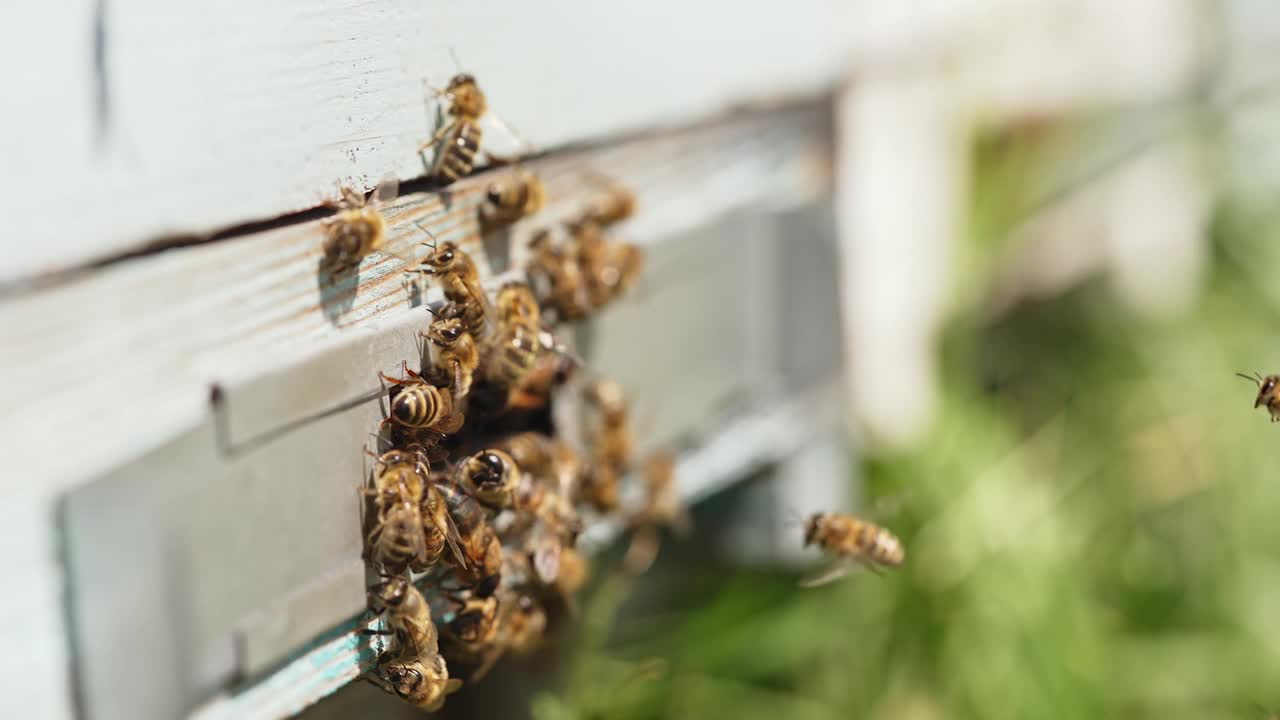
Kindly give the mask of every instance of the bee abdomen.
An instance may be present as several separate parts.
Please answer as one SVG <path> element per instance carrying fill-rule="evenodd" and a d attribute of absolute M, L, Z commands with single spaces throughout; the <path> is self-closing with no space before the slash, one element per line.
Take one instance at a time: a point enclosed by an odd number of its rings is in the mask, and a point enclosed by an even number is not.
<path fill-rule="evenodd" d="M 482 137 L 482 131 L 479 125 L 465 121 L 460 123 L 456 132 L 452 134 L 447 143 L 441 150 L 434 175 L 436 179 L 449 184 L 470 173 L 473 167 Z"/>
<path fill-rule="evenodd" d="M 408 427 L 425 428 L 437 422 L 446 414 L 444 400 L 439 389 L 431 386 L 416 386 L 406 388 L 397 395 L 392 407 L 392 415 L 400 423 Z"/>

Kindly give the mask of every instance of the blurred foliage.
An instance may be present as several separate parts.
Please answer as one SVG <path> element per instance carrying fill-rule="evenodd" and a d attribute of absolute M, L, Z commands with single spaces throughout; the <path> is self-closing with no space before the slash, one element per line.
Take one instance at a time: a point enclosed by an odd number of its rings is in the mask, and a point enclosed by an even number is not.
<path fill-rule="evenodd" d="M 863 461 L 870 496 L 906 495 L 901 509 L 878 519 L 899 534 L 908 549 L 906 566 L 881 578 L 862 572 L 820 589 L 800 591 L 795 577 L 716 566 L 687 567 L 664 583 L 676 599 L 631 612 L 620 607 L 628 582 L 611 577 L 594 596 L 562 685 L 542 694 L 533 705 L 537 720 L 604 718 L 984 718 L 1260 718 L 1280 705 L 1280 429 L 1251 407 L 1255 390 L 1234 371 L 1280 372 L 1273 339 L 1280 330 L 1280 285 L 1268 270 L 1280 267 L 1279 214 L 1222 202 L 1212 229 L 1213 265 L 1201 299 L 1188 315 L 1156 323 L 1129 316 L 1097 281 L 1049 301 L 1022 305 L 984 325 L 962 307 L 943 342 L 944 398 L 937 430 L 919 452 Z M 972 230 L 980 245 L 1009 218 L 995 196 L 1016 197 L 1017 177 L 1036 172 L 1037 163 L 997 142 L 982 145 Z"/>

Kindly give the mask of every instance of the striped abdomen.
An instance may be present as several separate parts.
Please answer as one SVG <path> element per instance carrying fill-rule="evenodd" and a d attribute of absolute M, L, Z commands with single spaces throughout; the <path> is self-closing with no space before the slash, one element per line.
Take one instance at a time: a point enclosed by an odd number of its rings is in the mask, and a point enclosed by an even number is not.
<path fill-rule="evenodd" d="M 904 555 L 900 541 L 889 531 L 873 524 L 863 522 L 857 530 L 856 547 L 870 560 L 881 565 L 896 566 L 901 565 Z"/>
<path fill-rule="evenodd" d="M 430 428 L 447 420 L 452 413 L 452 397 L 448 390 L 424 384 L 405 386 L 395 397 L 392 403 L 391 416 L 394 421 L 404 426 L 414 428 Z"/>
<path fill-rule="evenodd" d="M 415 506 L 405 503 L 399 503 L 381 515 L 379 526 L 371 534 L 371 554 L 374 560 L 384 565 L 393 572 L 398 572 L 411 565 L 420 565 L 426 560 L 427 552 L 426 542 L 420 517 Z"/>
<path fill-rule="evenodd" d="M 482 129 L 476 122 L 460 118 L 455 129 L 448 137 L 436 157 L 432 173 L 432 179 L 447 185 L 470 173 L 473 168 L 482 137 Z"/>

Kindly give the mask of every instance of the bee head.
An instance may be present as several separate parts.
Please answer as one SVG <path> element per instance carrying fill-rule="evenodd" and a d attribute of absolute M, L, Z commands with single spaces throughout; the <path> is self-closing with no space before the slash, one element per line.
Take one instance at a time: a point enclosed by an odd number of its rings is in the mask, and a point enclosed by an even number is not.
<path fill-rule="evenodd" d="M 1255 402 L 1255 408 L 1267 403 L 1276 390 L 1278 384 L 1280 384 L 1280 375 L 1269 375 L 1263 379 L 1260 384 L 1258 396 Z"/>
<path fill-rule="evenodd" d="M 442 347 L 447 347 L 455 344 L 465 331 L 462 321 L 457 318 L 445 318 L 434 321 L 430 326 L 427 334 L 429 339 L 436 345 Z"/>
<path fill-rule="evenodd" d="M 456 246 L 453 242 L 446 241 L 437 245 L 433 251 L 426 258 L 424 263 L 428 271 L 434 273 L 443 273 L 451 270 L 457 256 L 458 251 Z"/>
<path fill-rule="evenodd" d="M 451 79 L 444 93 L 451 99 L 451 113 L 459 115 L 479 116 L 485 112 L 487 104 L 485 96 L 478 86 L 473 76 L 466 73 L 459 73 Z"/>
<path fill-rule="evenodd" d="M 823 513 L 815 513 L 805 522 L 805 535 L 804 544 L 806 547 L 814 543 L 822 523 L 825 516 Z"/>
<path fill-rule="evenodd" d="M 507 454 L 497 450 L 485 450 L 473 456 L 471 479 L 476 486 L 482 488 L 502 486 L 509 470 L 514 463 Z"/>

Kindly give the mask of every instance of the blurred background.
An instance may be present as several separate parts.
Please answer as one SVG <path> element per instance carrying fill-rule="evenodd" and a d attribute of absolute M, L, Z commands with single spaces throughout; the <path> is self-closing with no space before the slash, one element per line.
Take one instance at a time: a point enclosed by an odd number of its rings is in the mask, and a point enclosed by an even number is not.
<path fill-rule="evenodd" d="M 520 15 L 491 38 L 471 2 L 450 8 L 464 56 L 516 111 L 538 109 L 522 129 L 563 156 L 542 158 L 567 187 L 579 142 L 606 146 L 692 126 L 638 194 L 669 202 L 630 227 L 676 238 L 674 254 L 713 219 L 720 229 L 679 282 L 705 285 L 705 267 L 768 234 L 785 250 L 791 223 L 760 220 L 786 214 L 738 187 L 766 175 L 810 193 L 802 220 L 825 245 L 785 268 L 771 292 L 789 293 L 810 272 L 838 297 L 821 317 L 777 311 L 795 342 L 767 359 L 801 370 L 822 340 L 843 350 L 844 431 L 697 503 L 690 537 L 666 536 L 656 565 L 640 578 L 621 572 L 625 537 L 600 551 L 588 592 L 539 657 L 502 662 L 484 685 L 450 698 L 443 717 L 836 719 L 1259 718 L 1280 713 L 1280 429 L 1253 403 L 1257 388 L 1235 373 L 1279 373 L 1280 217 L 1280 9 L 1274 0 L 985 0 L 851 3 L 839 17 L 830 2 L 798 2 L 796 27 L 815 25 L 815 42 L 789 35 L 766 47 L 746 31 L 723 40 L 738 60 L 777 51 L 780 77 L 696 69 L 678 78 L 676 54 L 656 73 L 631 46 L 595 28 L 620 22 L 561 2 L 546 25 L 594 42 L 585 64 L 575 44 L 528 33 Z M 62 182 L 29 221 L 48 236 L 96 223 L 66 270 L 58 241 L 16 243 L 10 333 L 47 350 L 12 354 L 4 397 L 28 396 L 9 417 L 19 469 L 49 483 L 11 482 L 2 525 L 34 547 L 2 560 L 31 570 L 7 609 L 11 633 L 41 652 L 7 660 L 37 678 L 6 688 L 13 708 L 56 695 L 54 717 L 91 716 L 96 709 L 72 665 L 106 669 L 93 690 L 130 708 L 113 675 L 141 674 L 117 661 L 117 614 L 147 628 L 192 620 L 184 611 L 220 594 L 257 611 L 329 571 L 328 555 L 299 570 L 292 537 L 261 510 L 282 499 L 260 477 L 311 490 L 306 447 L 359 457 L 321 435 L 253 465 L 179 447 L 140 472 L 128 462 L 162 447 L 158 427 L 189 429 L 153 407 L 181 402 L 181 423 L 207 423 L 209 383 L 265 366 L 259 347 L 309 350 L 409 316 L 400 296 L 370 297 L 377 282 L 401 290 L 399 261 L 368 267 L 351 327 L 322 315 L 314 274 L 316 210 L 336 178 L 419 175 L 421 53 L 439 56 L 426 75 L 454 73 L 453 47 L 407 41 L 381 56 L 367 50 L 396 16 L 380 4 L 338 3 L 363 23 L 356 31 L 323 18 L 300 34 L 315 50 L 298 72 L 259 73 L 253 52 L 237 76 L 206 57 L 248 45 L 237 26 L 204 36 L 173 70 L 156 61 L 188 36 L 151 29 L 159 7 L 137 2 L 114 22 L 133 32 L 105 51 L 107 3 L 95 4 L 95 45 L 65 63 L 95 64 L 99 86 L 76 95 L 100 124 L 81 128 L 75 163 L 50 162 L 43 143 L 23 142 L 17 165 L 33 171 L 6 197 Z M 79 403 L 50 403 L 21 361 L 50 363 L 68 317 L 87 325 L 136 324 L 114 347 L 94 343 L 95 363 L 59 353 L 58 389 L 80 399 L 102 366 L 152 394 L 92 429 L 93 473 L 72 453 L 49 453 L 55 428 L 82 427 Z M 235 697 L 245 687 L 287 695 L 289 675 L 241 674 L 224 626 L 251 616 L 230 600 L 176 661 L 137 653 L 186 683 L 147 718 Z M 862 570 L 813 590 L 798 585 L 824 562 L 802 547 L 801 518 L 818 509 L 852 509 L 902 539 L 905 565 L 880 576 Z M 646 308 L 643 290 L 607 332 L 633 337 L 613 353 L 650 377 L 685 365 L 692 347 L 730 347 L 694 331 L 662 348 L 629 322 Z M 819 130 L 789 116 L 758 121 L 795 145 L 770 156 L 750 127 L 698 134 L 745 101 L 822 110 Z M 418 714 L 367 684 L 354 681 L 301 715 L 309 720 Z M 263 292 L 241 317 L 229 311 L 265 267 L 247 265 L 250 246 L 290 256 L 286 286 L 310 306 L 295 311 Z M 79 544 L 162 572 L 130 575 L 108 562 L 80 561 L 100 574 L 65 572 L 67 517 L 86 523 Z M 688 37 L 674 21 L 672 47 L 711 66 L 701 32 L 737 6 L 707 7 Z M 163 314 L 189 296 L 176 268 L 215 279 L 188 297 L 219 297 L 217 311 Z M 187 86 L 191 67 L 212 87 L 251 85 L 252 105 L 202 97 Z M 254 237 L 149 240 L 255 220 Z M 304 655 L 316 632 L 269 647 L 271 672 Z M 394 2 L 416 34 L 431 36 L 435 9 Z M 213 572 L 167 554 L 188 529 Z M 253 39 L 292 63 L 295 52 L 266 21 Z M 67 609 L 63 582 L 73 591 L 107 589 L 112 600 Z M 316 626 L 349 631 L 347 607 L 317 613 Z M 310 124 L 316 107 L 334 101 L 364 109 Z M 272 311 L 303 319 L 292 330 L 265 338 Z M 631 102 L 578 111 L 598 87 Z M 73 609 L 109 632 L 73 639 Z M 725 275 L 751 279 L 762 254 L 753 250 Z M 170 196 L 162 203 L 120 202 L 146 185 Z M 47 88 L 39 73 L 13 73 L 32 99 Z M 807 156 L 811 135 L 835 140 L 830 159 Z M 150 524 L 149 498 L 187 513 Z M 298 506 L 292 532 L 315 531 L 310 507 Z M 348 502 L 352 476 L 332 473 L 333 496 Z M 743 318 L 760 308 L 712 287 Z M 133 358 L 171 344 L 174 355 L 133 367 Z M 419 198 L 404 202 L 442 222 L 448 214 Z M 626 3 L 635 18 L 681 12 Z M 650 145 L 617 155 L 640 169 Z M 299 5 L 272 22 L 319 18 Z M 114 305 L 128 277 L 139 304 Z M 331 554 L 353 562 L 360 538 L 354 538 Z M 147 485 L 134 496 L 97 478 Z M 115 100 L 101 55 L 116 58 Z M 221 482 L 233 472 L 261 497 Z M 284 567 L 300 576 L 261 590 Z M 718 171 L 743 147 L 743 168 Z M 360 362 L 391 358 L 390 342 Z M 154 25 L 182 27 L 182 10 Z M 95 200 L 70 214 L 67 197 Z"/>
<path fill-rule="evenodd" d="M 863 496 L 863 514 L 893 530 L 906 545 L 906 564 L 881 578 L 865 571 L 819 589 L 799 590 L 796 572 L 744 569 L 740 554 L 706 537 L 665 545 L 660 563 L 643 582 L 607 574 L 583 608 L 585 627 L 559 641 L 565 664 L 532 703 L 537 720 L 584 718 L 1261 718 L 1280 709 L 1280 534 L 1275 427 L 1252 404 L 1257 389 L 1233 373 L 1275 371 L 1280 312 L 1278 223 L 1280 92 L 1275 60 L 1280 11 L 1272 2 L 1239 2 L 981 3 L 990 12 L 939 22 L 925 51 L 916 43 L 855 75 L 834 109 L 844 136 L 835 207 L 844 239 L 846 345 L 853 413 L 851 494 Z M 740 501 L 720 496 L 699 508 L 698 525 L 711 527 Z M 876 27 L 883 33 L 912 22 L 910 4 Z M 800 545 L 801 529 L 781 536 Z"/>

